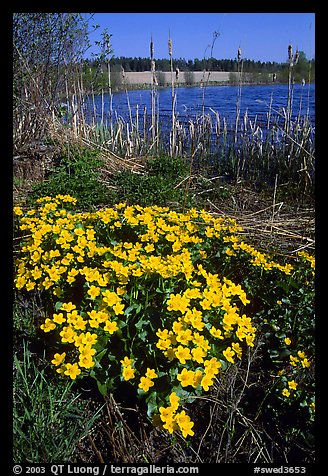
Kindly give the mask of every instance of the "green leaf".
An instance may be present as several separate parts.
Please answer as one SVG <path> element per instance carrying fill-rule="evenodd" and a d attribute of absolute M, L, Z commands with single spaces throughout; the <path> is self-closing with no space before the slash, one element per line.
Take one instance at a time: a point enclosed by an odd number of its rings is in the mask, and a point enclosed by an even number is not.
<path fill-rule="evenodd" d="M 97 352 L 101 352 L 107 345 L 109 337 L 108 335 L 101 335 L 103 336 L 99 336 L 95 345 L 94 346 Z"/>
<path fill-rule="evenodd" d="M 63 303 L 64 302 L 58 301 L 55 303 L 55 310 L 58 311 L 59 311 Z"/>
<path fill-rule="evenodd" d="M 145 342 L 147 340 L 147 336 L 148 334 L 146 330 L 145 331 L 139 332 L 138 331 L 138 336 L 141 341 Z"/>
<path fill-rule="evenodd" d="M 105 383 L 101 383 L 101 382 L 97 380 L 97 385 L 100 392 L 103 396 L 106 396 L 107 394 L 107 386 L 105 381 Z"/>
<path fill-rule="evenodd" d="M 120 329 L 122 329 L 127 326 L 127 325 L 126 321 L 120 320 L 118 320 L 116 321 L 119 328 Z"/>
<path fill-rule="evenodd" d="M 95 356 L 96 366 L 101 367 L 100 362 L 102 358 L 106 353 L 107 352 L 107 348 L 104 349 Z"/>
<path fill-rule="evenodd" d="M 141 329 L 148 325 L 149 325 L 150 321 L 148 319 L 144 319 L 143 317 L 141 318 L 140 318 L 138 322 L 135 325 L 135 326 L 137 329 Z"/>
<path fill-rule="evenodd" d="M 158 411 L 158 399 L 157 392 L 152 392 L 148 398 L 146 399 L 147 407 L 147 415 L 150 419 L 151 418 L 153 414 L 157 409 Z"/>

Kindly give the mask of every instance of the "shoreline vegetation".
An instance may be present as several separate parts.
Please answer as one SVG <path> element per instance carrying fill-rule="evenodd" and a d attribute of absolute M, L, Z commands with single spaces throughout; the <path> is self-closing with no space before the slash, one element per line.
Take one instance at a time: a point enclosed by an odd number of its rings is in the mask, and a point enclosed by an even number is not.
<path fill-rule="evenodd" d="M 277 79 L 276 73 L 244 73 L 241 80 L 237 72 L 197 71 L 180 71 L 174 74 L 174 81 L 175 87 L 204 87 L 205 81 L 208 85 L 217 86 L 255 85 L 282 84 L 288 84 L 288 78 Z M 151 71 L 135 72 L 125 72 L 123 78 L 122 73 L 118 73 L 114 71 L 112 75 L 113 92 L 120 91 L 138 89 L 150 89 L 153 81 Z M 169 88 L 172 84 L 171 72 L 156 71 L 156 77 L 159 88 Z M 315 82 L 312 79 L 311 83 Z"/>
<path fill-rule="evenodd" d="M 269 97 L 264 125 L 240 112 L 244 84 L 251 80 L 239 47 L 233 73 L 211 71 L 214 43 L 220 35 L 214 31 L 210 57 L 206 59 L 206 71 L 184 72 L 174 58 L 174 42 L 168 38 L 169 60 L 161 73 L 155 59 L 155 46 L 151 37 L 147 72 L 125 72 L 123 64 L 114 64 L 110 33 L 104 31 L 98 63 L 84 63 L 88 24 L 80 13 L 14 13 L 14 100 L 13 123 L 15 303 L 13 317 L 14 457 L 17 462 L 136 463 L 246 463 L 303 465 L 315 463 L 315 427 L 314 256 L 315 129 L 308 112 L 295 115 L 294 85 L 302 80 L 301 103 L 309 104 L 309 85 L 314 77 L 314 63 L 288 45 L 284 74 L 274 79 L 287 87 L 286 106 L 274 111 Z M 217 112 L 205 113 L 207 86 L 220 77 L 223 84 L 235 84 L 238 88 L 235 119 L 231 125 Z M 178 122 L 176 89 L 187 81 L 191 87 L 196 79 L 202 82 L 202 111 L 185 125 Z M 150 82 L 151 100 L 149 111 L 130 108 L 129 90 L 133 76 L 145 84 L 145 75 Z M 170 87 L 171 108 L 167 128 L 159 122 L 158 88 Z M 113 108 L 113 93 L 121 87 L 126 94 L 128 114 L 124 119 Z M 104 111 L 104 96 L 109 94 L 109 112 Z M 95 97 L 100 92 L 101 110 L 96 110 Z M 273 81 L 272 70 L 260 76 Z M 91 117 L 86 109 L 86 95 L 91 105 Z"/>

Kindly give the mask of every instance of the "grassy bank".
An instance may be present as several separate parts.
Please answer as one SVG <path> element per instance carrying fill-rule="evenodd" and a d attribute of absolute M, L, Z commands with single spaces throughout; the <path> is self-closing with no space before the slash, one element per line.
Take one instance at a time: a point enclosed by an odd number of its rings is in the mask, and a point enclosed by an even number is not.
<path fill-rule="evenodd" d="M 15 178 L 15 243 L 14 378 L 15 397 L 14 418 L 14 454 L 17 461 L 97 463 L 101 462 L 158 463 L 247 462 L 305 464 L 314 461 L 314 258 L 314 131 L 306 117 L 292 121 L 288 113 L 275 119 L 269 115 L 265 136 L 257 125 L 240 116 L 231 133 L 217 115 L 215 129 L 211 118 L 205 115 L 190 125 L 188 142 L 175 123 L 173 90 L 172 127 L 168 147 L 163 140 L 158 123 L 154 89 L 154 106 L 150 121 L 155 125 L 141 135 L 137 117 L 111 124 L 89 125 L 80 117 L 65 125 L 54 119 L 49 126 L 49 143 L 51 160 L 44 162 L 47 152 L 25 166 L 18 161 Z M 73 319 L 73 310 L 80 323 L 63 327 L 62 319 Z M 106 296 L 116 298 L 115 309 L 109 305 Z M 76 344 L 89 336 L 94 343 Z M 185 308 L 178 307 L 178 297 L 185 300 Z M 73 341 L 64 333 L 74 329 Z M 215 154 L 211 137 L 216 130 Z M 211 295 L 209 303 L 200 298 Z M 221 301 L 224 289 L 226 301 Z"/>
<path fill-rule="evenodd" d="M 310 197 L 286 194 L 283 187 L 263 187 L 258 191 L 248 182 L 228 182 L 222 177 L 213 177 L 211 166 L 191 169 L 187 159 L 165 156 L 140 161 L 138 172 L 126 170 L 109 171 L 99 151 L 90 152 L 89 148 L 71 148 L 43 182 L 31 182 L 27 200 L 20 194 L 20 207 L 16 209 L 15 256 L 24 260 L 25 271 L 18 262 L 16 272 L 35 284 L 18 284 L 14 315 L 15 357 L 15 456 L 21 460 L 23 447 L 26 460 L 36 462 L 50 461 L 155 463 L 190 462 L 251 462 L 299 464 L 314 461 L 313 401 L 313 275 L 311 255 L 314 250 L 314 227 L 313 206 Z M 155 394 L 152 389 L 140 392 L 121 376 L 119 367 L 108 375 L 109 380 L 116 375 L 117 383 L 105 384 L 101 373 L 111 358 L 106 347 L 96 347 L 95 360 L 99 375 L 85 367 L 76 379 L 57 373 L 51 361 L 64 350 L 68 356 L 72 351 L 43 326 L 60 310 L 56 302 L 74 302 L 85 321 L 84 311 L 98 310 L 87 291 L 98 285 L 83 274 L 83 266 L 104 271 L 103 264 L 91 257 L 84 263 L 76 260 L 75 252 L 62 250 L 63 255 L 46 262 L 49 250 L 61 250 L 55 230 L 38 239 L 38 227 L 50 223 L 52 228 L 64 215 L 74 220 L 74 228 L 95 230 L 97 247 L 109 246 L 116 250 L 112 258 L 127 268 L 133 264 L 116 248 L 126 243 L 128 250 L 138 242 L 138 228 L 122 213 L 122 227 L 117 229 L 118 235 L 91 218 L 124 201 L 136 215 L 150 212 L 155 221 L 156 207 L 169 207 L 161 213 L 164 220 L 172 210 L 182 218 L 193 210 L 207 209 L 210 221 L 227 217 L 243 227 L 211 236 L 196 216 L 191 221 L 198 229 L 204 243 L 200 246 L 187 241 L 180 250 L 172 251 L 171 246 L 177 243 L 178 229 L 171 218 L 167 225 L 174 230 L 175 239 L 163 236 L 164 242 L 152 242 L 151 234 L 143 246 L 156 247 L 156 259 L 166 259 L 187 251 L 203 257 L 192 265 L 202 264 L 206 270 L 241 286 L 250 302 L 241 308 L 252 320 L 257 332 L 253 347 L 242 346 L 242 359 L 222 354 L 224 347 L 213 347 L 222 367 L 209 389 L 192 394 L 192 387 L 174 387 L 184 411 L 192 411 L 192 438 L 175 431 L 172 435 L 148 418 L 161 406 L 168 406 L 159 397 L 167 385 L 161 376 L 164 365 L 148 360 L 148 364 L 162 380 L 154 380 Z M 145 268 L 146 275 L 126 284 L 126 294 L 121 295 L 124 314 L 116 320 L 125 337 L 126 356 L 133 359 L 136 370 L 142 377 L 143 347 L 147 341 L 157 353 L 155 334 L 160 323 L 152 330 L 147 323 L 158 320 L 155 307 L 165 312 L 169 296 L 184 292 L 181 277 L 164 278 Z M 82 281 L 68 284 L 66 274 L 59 274 L 47 290 L 42 283 L 45 278 L 33 278 L 36 267 L 41 270 L 68 258 L 70 253 L 75 257 L 64 273 L 81 272 Z M 53 197 L 60 213 L 47 218 L 37 201 L 45 196 Z M 70 194 L 78 198 L 76 215 L 70 203 L 55 198 L 60 193 L 64 197 Z M 117 284 L 113 281 L 105 287 L 117 291 L 121 278 L 116 273 Z M 187 360 L 187 372 L 201 370 L 201 363 L 190 365 Z M 21 394 L 22 384 L 29 388 L 28 398 Z M 25 428 L 29 425 L 29 447 L 25 441 Z M 174 364 L 165 369 L 174 378 Z M 92 326 L 89 332 L 97 334 L 101 343 L 99 330 Z M 63 435 L 62 444 L 58 446 L 55 438 Z M 113 355 L 116 340 L 110 337 Z M 256 266 L 251 262 L 255 257 L 260 260 Z M 122 355 L 113 359 L 117 363 L 123 359 Z M 132 337 L 134 351 L 129 352 Z M 202 310 L 206 322 L 208 311 Z M 168 330 L 169 320 L 162 323 Z M 128 333 L 125 324 L 132 327 Z M 45 428 L 51 428 L 51 437 Z"/>
<path fill-rule="evenodd" d="M 14 367 L 14 462 L 141 463 L 244 463 L 304 465 L 315 460 L 314 337 L 314 203 L 315 131 L 307 115 L 293 119 L 293 58 L 290 52 L 287 106 L 278 112 L 269 107 L 265 126 L 240 114 L 243 70 L 238 51 L 236 121 L 231 125 L 215 111 L 211 116 L 203 112 L 186 126 L 179 123 L 176 112 L 176 84 L 171 81 L 172 101 L 168 133 L 160 125 L 156 77 L 152 75 L 152 110 L 129 112 L 128 120 L 116 115 L 111 105 L 107 122 L 103 111 L 86 120 L 85 93 L 79 72 L 65 78 L 67 109 L 58 108 L 58 97 L 42 94 L 31 71 L 18 80 L 24 82 L 24 100 L 15 102 L 14 155 L 14 286 L 15 298 L 13 319 Z M 108 90 L 111 101 L 112 86 L 108 67 Z M 205 78 L 202 90 L 205 105 L 207 82 Z M 169 51 L 173 73 L 172 42 Z"/>

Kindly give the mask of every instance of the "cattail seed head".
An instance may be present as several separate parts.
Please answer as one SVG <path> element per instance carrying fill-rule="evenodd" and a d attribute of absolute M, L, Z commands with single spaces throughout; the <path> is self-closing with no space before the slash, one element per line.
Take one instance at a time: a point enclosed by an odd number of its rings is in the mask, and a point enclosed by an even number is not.
<path fill-rule="evenodd" d="M 168 41 L 168 45 L 169 53 L 170 57 L 172 57 L 172 41 L 170 37 Z"/>
<path fill-rule="evenodd" d="M 299 58 L 299 51 L 297 50 L 295 54 L 294 61 L 295 66 L 298 62 Z"/>
<path fill-rule="evenodd" d="M 290 44 L 289 44 L 288 49 L 288 57 L 290 64 L 294 61 L 293 60 L 292 45 Z"/>
<path fill-rule="evenodd" d="M 154 45 L 152 37 L 151 36 L 150 47 L 150 54 L 151 60 L 154 56 Z"/>

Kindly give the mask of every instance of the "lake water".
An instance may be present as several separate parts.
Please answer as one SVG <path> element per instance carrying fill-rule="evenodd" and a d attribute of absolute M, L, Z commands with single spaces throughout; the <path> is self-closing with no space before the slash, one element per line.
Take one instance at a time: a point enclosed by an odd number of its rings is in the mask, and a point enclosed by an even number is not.
<path fill-rule="evenodd" d="M 240 91 L 239 104 L 241 117 L 247 112 L 248 118 L 252 119 L 256 116 L 259 125 L 266 125 L 271 103 L 271 116 L 282 117 L 287 107 L 288 84 L 270 84 L 272 85 L 242 86 L 240 90 L 238 86 L 208 86 L 204 93 L 204 89 L 199 87 L 181 87 L 175 88 L 176 100 L 176 111 L 177 119 L 184 124 L 202 114 L 203 102 L 205 114 L 215 115 L 215 111 L 222 118 L 226 118 L 228 124 L 233 124 L 236 116 L 236 105 L 239 91 Z M 126 92 L 115 92 L 112 96 L 112 108 L 116 118 L 121 117 L 127 121 L 129 117 L 128 100 L 130 105 L 132 116 L 134 118 L 138 109 L 139 118 L 140 122 L 145 110 L 148 117 L 151 113 L 152 95 L 151 90 L 135 90 Z M 296 118 L 299 114 L 303 117 L 307 115 L 314 127 L 315 115 L 315 84 L 306 85 L 295 84 L 293 89 L 292 118 Z M 172 110 L 172 93 L 171 88 L 157 89 L 156 103 L 159 111 L 160 124 L 171 122 Z M 105 94 L 103 100 L 104 120 L 109 118 L 110 99 L 108 94 Z M 95 102 L 98 120 L 101 116 L 102 112 L 102 96 L 95 96 Z M 88 107 L 92 109 L 91 99 Z"/>

